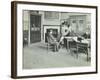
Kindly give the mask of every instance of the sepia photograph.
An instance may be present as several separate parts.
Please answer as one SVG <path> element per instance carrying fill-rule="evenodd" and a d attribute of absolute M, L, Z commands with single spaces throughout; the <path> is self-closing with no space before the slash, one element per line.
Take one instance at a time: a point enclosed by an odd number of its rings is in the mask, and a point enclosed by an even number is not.
<path fill-rule="evenodd" d="M 97 73 L 97 6 L 74 5 L 44 3 L 26 2 L 15 1 L 13 2 L 12 3 L 12 78 L 30 77 L 59 76 L 67 75 L 82 74 L 86 74 Z"/>
<path fill-rule="evenodd" d="M 27 69 L 42 68 L 49 68 L 62 67 L 66 67 L 91 66 L 91 14 L 87 13 L 83 13 L 67 12 L 63 12 L 45 11 L 23 10 L 23 69 Z"/>

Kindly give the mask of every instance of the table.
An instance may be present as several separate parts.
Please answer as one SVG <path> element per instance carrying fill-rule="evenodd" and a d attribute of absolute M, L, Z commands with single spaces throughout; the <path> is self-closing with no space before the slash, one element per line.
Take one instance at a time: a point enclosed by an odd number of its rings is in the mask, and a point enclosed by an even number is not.
<path fill-rule="evenodd" d="M 77 42 L 77 50 L 81 47 L 82 47 L 86 48 L 87 49 L 83 51 L 87 54 L 87 62 L 89 60 L 89 56 L 90 46 L 90 40 L 84 39 L 86 40 L 84 40 L 81 42 Z"/>
<path fill-rule="evenodd" d="M 77 56 L 78 58 L 78 53 L 79 49 L 83 47 L 84 48 L 85 48 L 87 49 L 83 51 L 87 54 L 87 62 L 89 59 L 89 53 L 91 40 L 89 39 L 85 39 L 81 41 L 81 42 L 77 40 L 77 37 L 65 37 L 66 40 L 67 38 L 67 48 L 69 52 L 70 48 L 69 46 L 70 46 L 69 42 L 73 40 L 76 42 L 76 46 Z"/>
<path fill-rule="evenodd" d="M 69 46 L 69 42 L 74 40 L 77 41 L 77 37 L 75 36 L 67 36 L 69 37 L 65 37 L 63 38 L 67 39 L 67 49 L 69 50 L 70 49 Z"/>

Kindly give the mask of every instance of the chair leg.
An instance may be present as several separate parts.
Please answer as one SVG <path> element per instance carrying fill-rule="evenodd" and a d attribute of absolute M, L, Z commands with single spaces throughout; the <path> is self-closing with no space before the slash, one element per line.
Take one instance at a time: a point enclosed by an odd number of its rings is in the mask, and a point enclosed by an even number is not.
<path fill-rule="evenodd" d="M 56 52 L 56 45 L 54 45 L 54 52 Z"/>
<path fill-rule="evenodd" d="M 48 52 L 48 47 L 49 47 L 47 42 L 47 50 Z"/>
<path fill-rule="evenodd" d="M 78 60 L 78 47 L 76 50 L 76 56 Z"/>

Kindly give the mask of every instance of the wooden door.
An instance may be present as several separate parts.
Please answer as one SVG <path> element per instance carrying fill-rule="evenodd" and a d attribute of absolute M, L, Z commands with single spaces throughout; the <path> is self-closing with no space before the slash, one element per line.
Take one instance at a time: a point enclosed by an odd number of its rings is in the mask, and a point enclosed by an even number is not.
<path fill-rule="evenodd" d="M 36 15 L 30 14 L 30 43 L 40 42 L 41 40 L 41 15 Z"/>

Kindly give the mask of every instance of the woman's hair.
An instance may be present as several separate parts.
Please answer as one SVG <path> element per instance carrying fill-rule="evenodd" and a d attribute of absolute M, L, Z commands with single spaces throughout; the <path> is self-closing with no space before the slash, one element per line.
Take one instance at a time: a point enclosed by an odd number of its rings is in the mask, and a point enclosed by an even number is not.
<path fill-rule="evenodd" d="M 67 32 L 67 29 L 65 29 L 65 32 Z"/>
<path fill-rule="evenodd" d="M 62 25 L 66 25 L 68 23 L 65 21 L 60 24 Z"/>
<path fill-rule="evenodd" d="M 68 24 L 68 29 L 70 26 L 70 24 Z"/>

